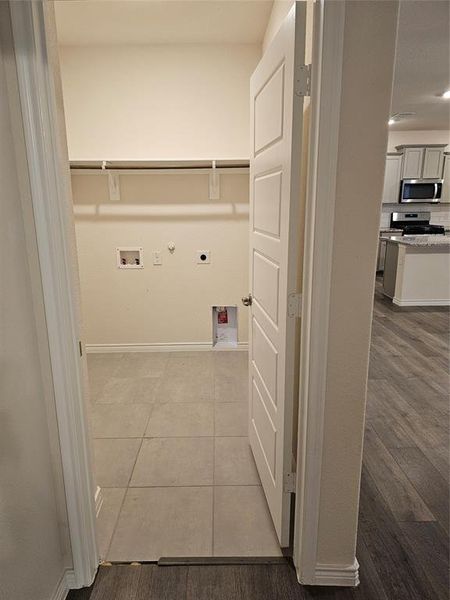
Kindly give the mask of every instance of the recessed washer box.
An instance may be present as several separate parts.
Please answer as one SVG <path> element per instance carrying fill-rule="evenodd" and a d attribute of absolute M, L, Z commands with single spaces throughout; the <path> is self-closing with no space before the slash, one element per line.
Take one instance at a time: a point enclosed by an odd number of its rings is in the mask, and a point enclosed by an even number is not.
<path fill-rule="evenodd" d="M 141 269 L 144 267 L 143 262 L 143 247 L 116 247 L 117 267 L 121 269 Z"/>

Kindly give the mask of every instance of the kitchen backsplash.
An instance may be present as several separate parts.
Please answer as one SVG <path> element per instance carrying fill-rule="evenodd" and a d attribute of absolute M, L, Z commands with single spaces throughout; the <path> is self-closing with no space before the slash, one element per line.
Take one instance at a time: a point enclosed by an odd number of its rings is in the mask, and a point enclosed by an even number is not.
<path fill-rule="evenodd" d="M 391 204 L 382 204 L 382 211 L 380 223 L 380 228 L 390 227 L 390 217 L 392 212 L 430 212 L 431 214 L 430 222 L 433 224 L 437 224 L 450 227 L 450 204 L 447 203 L 434 205 L 426 204 L 413 204 L 403 205 L 396 203 Z"/>

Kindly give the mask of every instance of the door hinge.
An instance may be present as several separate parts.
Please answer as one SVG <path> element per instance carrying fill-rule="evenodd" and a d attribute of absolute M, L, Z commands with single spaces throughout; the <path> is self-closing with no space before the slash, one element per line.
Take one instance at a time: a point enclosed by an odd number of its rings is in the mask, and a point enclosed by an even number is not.
<path fill-rule="evenodd" d="M 84 356 L 83 355 L 83 349 L 81 339 L 78 343 L 79 345 L 79 349 L 80 357 Z"/>
<path fill-rule="evenodd" d="M 294 472 L 284 473 L 283 491 L 286 493 L 295 493 L 296 489 L 296 473 Z"/>
<path fill-rule="evenodd" d="M 302 97 L 307 97 L 311 95 L 311 64 L 306 65 L 301 65 L 297 68 L 295 80 L 295 95 Z"/>
<path fill-rule="evenodd" d="M 302 295 L 298 293 L 292 293 L 288 295 L 288 316 L 294 318 L 301 317 Z"/>

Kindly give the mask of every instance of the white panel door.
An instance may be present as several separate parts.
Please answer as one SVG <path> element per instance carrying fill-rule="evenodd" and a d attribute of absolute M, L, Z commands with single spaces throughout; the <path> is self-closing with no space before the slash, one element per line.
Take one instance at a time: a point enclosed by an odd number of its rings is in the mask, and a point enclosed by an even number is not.
<path fill-rule="evenodd" d="M 249 440 L 281 547 L 289 545 L 290 517 L 290 494 L 284 491 L 284 477 L 293 470 L 292 455 L 295 361 L 295 340 L 296 318 L 287 316 L 288 295 L 296 292 L 299 248 L 299 193 L 303 107 L 303 98 L 295 91 L 295 74 L 304 62 L 306 3 L 298 2 L 292 9 L 251 77 L 250 228 L 250 291 L 252 295 L 250 336 L 249 403 Z"/>

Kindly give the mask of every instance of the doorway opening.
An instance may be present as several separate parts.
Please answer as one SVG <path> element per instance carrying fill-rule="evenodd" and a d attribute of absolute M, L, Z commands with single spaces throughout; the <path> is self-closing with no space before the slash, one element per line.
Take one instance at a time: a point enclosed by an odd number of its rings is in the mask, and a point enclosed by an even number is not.
<path fill-rule="evenodd" d="M 106 561 L 154 561 L 164 557 L 281 556 L 290 539 L 290 505 L 293 488 L 285 485 L 285 471 L 293 472 L 295 372 L 296 305 L 284 319 L 288 292 L 295 292 L 297 272 L 293 261 L 287 274 L 287 252 L 298 254 L 298 208 L 289 206 L 299 184 L 282 150 L 301 130 L 293 110 L 301 110 L 301 98 L 293 99 L 293 62 L 304 57 L 304 39 L 290 17 L 253 90 L 251 116 L 248 93 L 250 78 L 262 56 L 261 42 L 270 16 L 270 2 L 251 2 L 261 30 L 251 44 L 204 42 L 205 28 L 191 28 L 202 42 L 170 37 L 172 2 L 162 18 L 169 40 L 158 40 L 156 31 L 129 30 L 120 23 L 137 22 L 126 3 L 115 3 L 125 19 L 112 15 L 108 35 L 108 9 L 96 14 L 96 3 L 75 2 L 56 4 L 62 79 L 68 141 L 90 398 L 88 412 L 94 446 L 94 478 L 97 485 L 97 527 L 101 558 Z M 202 3 L 183 3 L 191 20 L 217 17 L 218 3 Z M 255 36 L 254 19 L 247 14 L 250 3 L 228 3 L 230 12 L 244 11 L 248 20 L 247 35 Z M 250 185 L 248 141 L 251 127 L 254 131 L 255 184 Z M 141 17 L 158 19 L 151 2 L 140 3 Z M 256 349 L 248 366 L 249 328 Z M 279 62 L 285 39 L 289 45 L 288 60 Z M 250 289 L 256 304 L 239 302 Z M 102 18 L 102 35 L 91 23 Z M 234 29 L 224 24 L 226 36 Z M 297 42 L 303 49 L 297 58 Z M 276 117 L 270 126 L 269 112 Z"/>

